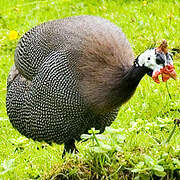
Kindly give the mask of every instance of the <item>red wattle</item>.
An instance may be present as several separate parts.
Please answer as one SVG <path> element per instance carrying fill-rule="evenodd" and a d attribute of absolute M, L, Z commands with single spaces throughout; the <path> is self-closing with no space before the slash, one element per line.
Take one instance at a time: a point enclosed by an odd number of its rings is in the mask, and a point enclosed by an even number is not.
<path fill-rule="evenodd" d="M 157 72 L 153 73 L 152 79 L 157 83 L 159 84 L 160 82 L 159 78 L 157 77 L 162 73 L 159 71 L 155 71 Z"/>

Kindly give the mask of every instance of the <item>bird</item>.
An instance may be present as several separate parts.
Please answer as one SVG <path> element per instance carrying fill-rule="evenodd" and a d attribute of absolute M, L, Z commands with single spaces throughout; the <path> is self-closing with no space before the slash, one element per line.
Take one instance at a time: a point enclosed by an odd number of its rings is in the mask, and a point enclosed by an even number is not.
<path fill-rule="evenodd" d="M 119 108 L 132 97 L 141 79 L 147 74 L 157 83 L 160 83 L 159 76 L 161 75 L 164 82 L 171 78 L 176 79 L 176 72 L 173 63 L 173 58 L 167 47 L 167 41 L 164 39 L 160 46 L 148 49 L 135 58 L 134 54 L 129 42 L 120 27 L 103 18 L 89 15 L 81 15 L 48 21 L 34 27 L 25 33 L 20 39 L 15 50 L 14 63 L 9 73 L 7 80 L 7 91 L 6 100 L 7 114 L 13 127 L 18 130 L 21 134 L 36 141 L 43 141 L 49 143 L 65 144 L 63 154 L 67 152 L 78 152 L 75 142 L 81 140 L 81 135 L 86 133 L 93 127 L 103 133 L 106 126 L 110 126 L 115 119 L 117 115 Z"/>

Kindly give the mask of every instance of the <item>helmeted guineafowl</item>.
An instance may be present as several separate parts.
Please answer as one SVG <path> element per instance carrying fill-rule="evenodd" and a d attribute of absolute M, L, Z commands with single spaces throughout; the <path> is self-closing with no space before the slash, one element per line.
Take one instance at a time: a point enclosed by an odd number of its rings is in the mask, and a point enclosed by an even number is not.
<path fill-rule="evenodd" d="M 132 96 L 138 84 L 143 76 L 147 73 L 153 77 L 154 81 L 159 82 L 158 77 L 161 73 L 163 76 L 163 81 L 176 76 L 174 69 L 171 55 L 167 51 L 167 45 L 164 40 L 160 47 L 147 50 L 135 59 L 132 50 L 128 41 L 120 28 L 111 23 L 107 20 L 93 16 L 78 16 L 68 18 L 47 22 L 33 28 L 24 34 L 20 40 L 15 51 L 15 64 L 10 71 L 7 83 L 7 113 L 13 126 L 22 134 L 29 138 L 40 141 L 53 142 L 60 144 L 64 142 L 66 151 L 72 151 L 76 149 L 74 142 L 80 139 L 81 134 L 87 133 L 90 128 L 94 127 L 103 132 L 106 126 L 109 126 L 116 117 L 118 108 Z"/>

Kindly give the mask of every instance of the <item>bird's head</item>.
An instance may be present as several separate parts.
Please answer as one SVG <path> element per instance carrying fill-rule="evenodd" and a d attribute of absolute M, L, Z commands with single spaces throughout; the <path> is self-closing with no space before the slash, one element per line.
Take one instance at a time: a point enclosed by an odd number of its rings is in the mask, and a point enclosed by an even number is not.
<path fill-rule="evenodd" d="M 176 74 L 175 69 L 173 65 L 173 59 L 172 55 L 168 52 L 167 48 L 167 44 L 166 40 L 163 40 L 163 41 L 159 47 L 150 49 L 147 50 L 137 57 L 135 64 L 137 66 L 146 67 L 150 70 L 149 71 L 147 74 L 152 77 L 152 78 L 156 83 L 160 83 L 159 76 L 160 75 L 162 75 L 162 81 L 165 82 L 170 78 L 176 79 Z"/>

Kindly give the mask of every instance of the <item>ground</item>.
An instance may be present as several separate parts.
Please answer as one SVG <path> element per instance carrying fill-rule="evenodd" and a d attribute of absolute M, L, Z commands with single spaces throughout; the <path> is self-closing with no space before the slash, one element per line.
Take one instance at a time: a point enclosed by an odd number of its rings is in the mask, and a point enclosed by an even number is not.
<path fill-rule="evenodd" d="M 156 46 L 165 38 L 168 42 L 170 50 L 174 48 L 179 49 L 180 47 L 179 31 L 180 27 L 180 0 L 135 1 L 127 0 L 91 0 L 87 1 L 83 0 L 48 0 L 44 1 L 22 0 L 16 0 L 10 1 L 0 0 L 0 150 L 0 179 L 51 179 L 49 178 L 64 179 L 102 179 L 176 179 L 180 178 L 180 138 L 179 127 L 174 125 L 174 120 L 180 118 L 180 85 L 179 77 L 176 81 L 170 80 L 166 83 L 157 84 L 153 82 L 151 78 L 147 76 L 143 78 L 135 94 L 131 100 L 120 108 L 118 116 L 112 125 L 101 135 L 97 135 L 95 130 L 90 131 L 91 136 L 83 135 L 89 141 L 76 143 L 80 153 L 76 155 L 67 155 L 63 160 L 61 157 L 63 146 L 54 144 L 51 146 L 45 143 L 35 142 L 22 136 L 12 127 L 6 114 L 5 102 L 6 90 L 6 80 L 10 69 L 13 64 L 14 51 L 19 38 L 28 30 L 36 25 L 46 21 L 70 16 L 86 14 L 100 16 L 109 20 L 122 28 L 132 47 L 136 56 L 148 48 Z M 174 64 L 176 68 L 177 76 L 180 72 L 180 54 L 176 53 L 174 57 Z"/>

